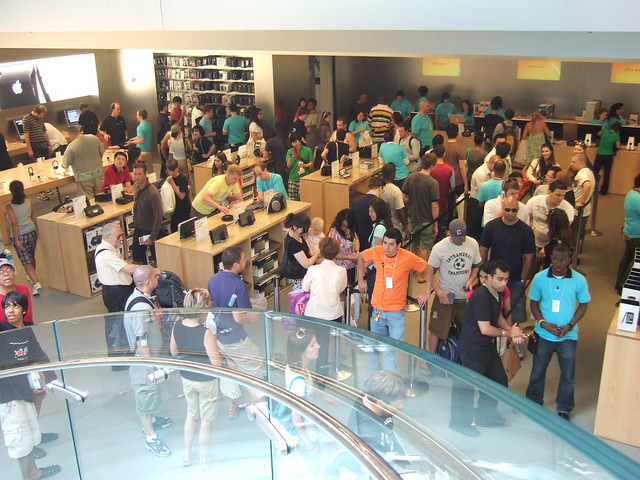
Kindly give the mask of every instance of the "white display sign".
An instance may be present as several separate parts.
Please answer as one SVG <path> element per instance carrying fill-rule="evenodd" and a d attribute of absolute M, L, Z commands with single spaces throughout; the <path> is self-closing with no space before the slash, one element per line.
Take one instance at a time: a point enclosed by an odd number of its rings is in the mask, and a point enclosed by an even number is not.
<path fill-rule="evenodd" d="M 72 199 L 74 213 L 76 217 L 81 217 L 84 213 L 84 209 L 87 205 L 86 201 L 86 197 L 87 196 L 83 195 L 82 196 L 76 197 Z"/>
<path fill-rule="evenodd" d="M 116 199 L 122 196 L 123 189 L 123 185 L 121 184 L 115 184 L 111 186 L 111 192 L 112 200 L 113 204 L 116 204 Z"/>
<path fill-rule="evenodd" d="M 626 299 L 621 299 L 620 303 L 617 328 L 620 330 L 632 332 L 636 332 L 638 328 L 638 319 L 640 311 L 640 304 L 638 301 Z"/>
<path fill-rule="evenodd" d="M 155 183 L 157 180 L 157 176 L 155 172 L 153 172 L 147 174 L 148 181 L 151 183 Z"/>
<path fill-rule="evenodd" d="M 200 241 L 204 240 L 208 238 L 208 217 L 203 217 L 195 220 L 195 235 L 196 241 Z"/>
<path fill-rule="evenodd" d="M 240 202 L 233 205 L 232 206 L 233 221 L 234 223 L 238 222 L 239 216 L 239 215 L 245 211 L 245 206 L 243 202 Z"/>

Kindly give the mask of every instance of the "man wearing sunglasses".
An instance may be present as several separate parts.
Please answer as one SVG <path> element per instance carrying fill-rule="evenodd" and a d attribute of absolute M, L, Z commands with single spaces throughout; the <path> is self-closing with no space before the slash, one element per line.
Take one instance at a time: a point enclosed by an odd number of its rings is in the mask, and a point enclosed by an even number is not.
<path fill-rule="evenodd" d="M 514 323 L 519 324 L 527 322 L 525 300 L 522 294 L 532 265 L 536 250 L 533 231 L 527 224 L 518 218 L 520 205 L 516 197 L 508 196 L 503 200 L 502 214 L 501 218 L 488 222 L 483 231 L 480 242 L 480 252 L 483 264 L 488 260 L 502 260 L 510 266 L 510 272 L 508 286 L 510 290 L 512 302 L 511 309 L 511 319 Z M 517 304 L 512 303 L 517 300 Z"/>
<path fill-rule="evenodd" d="M 556 413 L 562 418 L 567 420 L 574 407 L 574 385 L 578 332 L 578 323 L 585 315 L 590 297 L 587 282 L 584 276 L 569 268 L 571 261 L 571 249 L 567 244 L 559 243 L 552 251 L 550 267 L 538 273 L 534 278 L 529 292 L 531 312 L 537 320 L 535 331 L 539 336 L 535 353 L 528 387 L 526 391 L 526 397 L 543 406 L 546 371 L 553 353 L 557 354 L 560 370 L 560 378 L 556 398 Z"/>

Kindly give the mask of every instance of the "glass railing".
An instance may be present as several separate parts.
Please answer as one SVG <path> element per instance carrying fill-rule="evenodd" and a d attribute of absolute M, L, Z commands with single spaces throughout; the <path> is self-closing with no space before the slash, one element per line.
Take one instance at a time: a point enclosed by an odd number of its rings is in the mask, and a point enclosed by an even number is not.
<path fill-rule="evenodd" d="M 34 326 L 31 330 L 55 366 L 60 387 L 54 386 L 42 404 L 39 421 L 42 432 L 57 432 L 59 439 L 38 446 L 48 454 L 35 462 L 39 466 L 57 464 L 63 469 L 58 478 L 134 478 L 143 475 L 153 478 L 190 478 L 199 468 L 201 428 L 211 432 L 204 463 L 215 463 L 223 456 L 222 463 L 204 467 L 206 478 L 221 475 L 230 478 L 389 478 L 374 461 L 375 452 L 403 478 L 509 478 L 518 479 L 563 478 L 639 478 L 640 466 L 602 442 L 536 404 L 452 362 L 409 345 L 347 326 L 276 312 L 215 310 L 221 347 L 228 367 L 208 367 L 208 377 L 217 377 L 205 415 L 211 422 L 185 421 L 195 415 L 187 412 L 187 402 L 194 409 L 192 389 L 185 393 L 181 373 L 195 371 L 199 365 L 170 358 L 171 324 L 184 318 L 205 319 L 209 311 L 165 311 L 149 320 L 162 322 L 163 346 L 149 359 L 127 356 L 126 350 L 106 352 L 105 319 L 122 321 L 122 314 L 78 318 Z M 155 371 L 162 382 L 156 385 L 162 402 L 156 414 L 173 418 L 173 425 L 157 432 L 172 453 L 168 458 L 159 458 L 146 443 L 139 414 L 152 403 L 142 388 L 133 389 L 131 380 L 141 361 L 147 362 L 143 374 Z M 475 431 L 480 434 L 473 438 L 451 427 L 460 415 L 474 419 L 473 403 L 459 403 L 460 398 L 473 399 L 474 390 L 498 402 L 497 410 L 505 424 Z M 0 468 L 4 478 L 20 478 L 18 462 L 0 448 Z M 249 337 L 241 344 L 224 327 L 234 314 Z M 379 370 L 393 355 L 397 371 Z M 133 365 L 126 371 L 113 371 L 110 365 Z M 165 380 L 160 367 L 174 370 Z M 193 438 L 189 455 L 184 437 Z M 191 459 L 191 468 L 183 468 L 183 461 Z M 15 332 L 0 333 L 0 340 Z M 355 442 L 349 432 L 360 437 Z"/>

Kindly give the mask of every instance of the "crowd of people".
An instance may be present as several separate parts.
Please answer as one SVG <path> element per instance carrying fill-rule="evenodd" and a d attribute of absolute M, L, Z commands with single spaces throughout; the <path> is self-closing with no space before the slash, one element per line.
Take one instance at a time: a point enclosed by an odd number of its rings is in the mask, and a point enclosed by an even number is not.
<path fill-rule="evenodd" d="M 229 212 L 233 204 L 242 201 L 242 170 L 221 152 L 227 145 L 233 153 L 243 146 L 264 160 L 255 165 L 258 202 L 268 189 L 298 201 L 301 176 L 338 161 L 342 166 L 354 152 L 377 144 L 384 166 L 380 176 L 371 176 L 366 192 L 331 218 L 309 218 L 305 213 L 289 214 L 280 273 L 295 289 L 309 292 L 306 315 L 334 322 L 346 321 L 398 340 L 404 340 L 406 299 L 412 274 L 425 291 L 417 299 L 422 306 L 430 303 L 427 348 L 434 354 L 451 335 L 458 335 L 461 364 L 507 387 L 507 378 L 493 340 L 502 336 L 519 346 L 525 338 L 521 326 L 527 322 L 527 297 L 538 340 L 526 397 L 543 404 L 545 372 L 554 351 L 562 369 L 555 406 L 558 415 L 567 420 L 574 407 L 574 378 L 578 322 L 583 318 L 590 298 L 586 279 L 570 266 L 572 257 L 580 254 L 599 167 L 605 171 L 600 193 L 606 194 L 613 148 L 619 147 L 622 105 L 597 116 L 603 127 L 594 169 L 581 142 L 576 143 L 569 170 L 557 166 L 544 119 L 536 112 L 522 132 L 513 123 L 513 109 L 503 110 L 500 96 L 493 99 L 477 132 L 472 103 L 466 99 L 458 111 L 445 91 L 435 109 L 435 126 L 447 135 L 434 135 L 427 87 L 420 87 L 415 108 L 400 89 L 390 106 L 383 96 L 370 108 L 364 94 L 352 105 L 348 116 L 337 116 L 334 130 L 332 112 L 317 113 L 315 99 L 301 99 L 288 134 L 281 138 L 263 123 L 263 111 L 253 106 L 244 116 L 234 104 L 220 132 L 213 127 L 214 109 L 200 104 L 189 115 L 179 97 L 159 106 L 157 142 L 166 183 L 176 195 L 171 230 L 185 219 Z M 165 218 L 160 190 L 147 179 L 151 171 L 152 131 L 146 110 L 138 110 L 136 136 L 130 139 L 117 102 L 102 123 L 84 103 L 79 128 L 70 127 L 71 141 L 64 154 L 63 167 L 73 166 L 79 191 L 90 197 L 112 185 L 122 184 L 126 193 L 135 194 L 133 264 L 120 255 L 124 232 L 118 222 L 105 225 L 95 258 L 105 306 L 110 313 L 127 312 L 124 317 L 107 316 L 105 334 L 110 356 L 119 354 L 113 331 L 122 330 L 129 351 L 138 356 L 157 356 L 164 350 L 212 365 L 227 365 L 263 379 L 265 373 L 258 349 L 243 326 L 257 320 L 241 275 L 246 268 L 247 254 L 236 246 L 224 250 L 221 268 L 206 287 L 189 290 L 184 305 L 192 308 L 229 307 L 241 309 L 212 318 L 206 314 L 185 315 L 175 322 L 169 345 L 165 345 L 154 313 L 158 271 L 148 264 Z M 183 372 L 182 379 L 187 408 L 183 465 L 191 466 L 198 420 L 199 462 L 204 468 L 221 460 L 208 454 L 219 386 L 211 377 Z M 322 374 L 328 372 L 331 339 L 327 329 L 300 329 L 289 334 L 286 385 L 296 395 L 308 396 L 312 390 L 311 364 Z M 394 350 L 369 353 L 372 373 L 368 389 L 355 410 L 356 426 L 363 422 L 362 411 L 387 418 L 401 406 L 402 389 Z M 162 458 L 171 451 L 156 433 L 173 422 L 160 415 L 160 386 L 146 382 L 150 367 L 129 367 L 136 408 L 145 436 L 145 449 Z M 454 383 L 450 427 L 466 436 L 480 436 L 479 429 L 503 425 L 505 420 L 496 409 L 496 401 L 482 394 L 474 407 L 473 389 Z M 12 201 L 6 208 L 19 258 L 34 285 L 33 296 L 42 289 L 35 273 L 35 238 L 30 204 L 18 182 L 11 183 Z M 0 314 L 17 330 L 33 321 L 28 288 L 13 284 L 16 268 L 10 260 L 0 259 Z M 620 287 L 638 239 L 640 175 L 625 202 L 627 246 L 615 287 Z M 212 159 L 212 179 L 189 200 L 190 165 Z M 31 448 L 40 443 L 36 427 L 24 449 L 9 455 L 18 459 L 25 478 L 38 477 Z M 27 141 L 30 157 L 49 156 L 49 137 L 30 134 Z M 319 446 L 299 414 L 293 421 L 309 455 Z M 451 115 L 461 115 L 465 131 L 472 134 L 474 146 L 466 149 L 459 142 L 459 126 L 451 122 Z M 114 165 L 101 169 L 105 143 L 129 149 L 116 155 Z M 354 287 L 352 318 L 344 319 L 344 290 Z M 35 107 L 28 130 L 35 132 L 47 111 Z M 226 384 L 230 419 L 237 415 L 237 397 Z M 528 144 L 523 163 L 516 162 L 517 144 L 526 138 Z M 367 298 L 368 311 L 363 322 L 360 318 L 360 296 Z M 34 395 L 21 394 L 6 401 L 22 400 L 29 409 Z M 457 205 L 462 198 L 466 218 L 458 218 Z M 33 362 L 44 355 L 35 348 Z M 21 321 L 11 321 L 20 308 Z M 29 391 L 22 383 L 15 390 Z"/>

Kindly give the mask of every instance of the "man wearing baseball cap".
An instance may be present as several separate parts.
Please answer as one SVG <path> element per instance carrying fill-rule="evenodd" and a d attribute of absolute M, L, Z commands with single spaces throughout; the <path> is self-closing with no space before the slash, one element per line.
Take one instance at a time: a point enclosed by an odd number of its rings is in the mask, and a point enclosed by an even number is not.
<path fill-rule="evenodd" d="M 81 113 L 78 118 L 78 122 L 81 127 L 84 134 L 97 135 L 99 120 L 97 116 L 94 112 L 89 109 L 89 104 L 83 101 L 79 106 Z"/>
<path fill-rule="evenodd" d="M 467 237 L 467 229 L 464 221 L 456 219 L 449 223 L 449 235 L 434 246 L 428 261 L 425 295 L 417 298 L 422 306 L 426 304 L 433 290 L 436 294 L 433 302 L 429 324 L 429 334 L 428 350 L 436 354 L 440 341 L 448 339 L 450 327 L 455 326 L 460 331 L 464 317 L 466 297 L 477 277 L 481 261 L 480 251 L 477 241 L 471 237 Z M 434 283 L 434 276 L 438 272 L 437 279 Z"/>
<path fill-rule="evenodd" d="M 17 291 L 26 295 L 28 300 L 28 308 L 24 316 L 24 323 L 28 325 L 33 325 L 33 311 L 31 298 L 28 286 L 15 284 L 15 265 L 9 260 L 5 258 L 0 258 L 0 304 L 7 294 L 12 291 Z M 0 321 L 6 322 L 7 320 L 4 310 L 0 308 Z"/>

